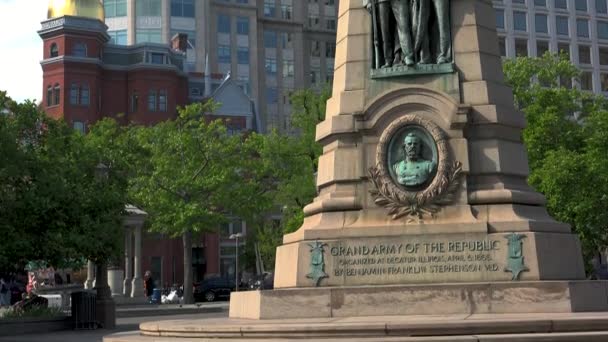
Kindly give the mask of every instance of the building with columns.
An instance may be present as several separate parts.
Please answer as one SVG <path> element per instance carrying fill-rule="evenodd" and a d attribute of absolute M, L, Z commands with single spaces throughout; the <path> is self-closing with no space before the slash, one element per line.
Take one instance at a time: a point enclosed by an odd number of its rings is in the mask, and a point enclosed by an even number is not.
<path fill-rule="evenodd" d="M 190 76 L 189 95 L 195 97 L 212 93 L 214 89 L 206 89 L 205 84 L 199 80 L 208 66 L 210 73 L 225 75 L 229 73 L 253 100 L 260 117 L 263 131 L 275 128 L 284 132 L 291 132 L 289 95 L 294 89 L 324 84 L 333 80 L 335 40 L 338 0 L 120 0 L 103 0 L 105 11 L 105 20 L 112 42 L 119 45 L 130 45 L 148 42 L 168 44 L 175 33 L 184 33 L 188 35 L 186 70 Z"/>
<path fill-rule="evenodd" d="M 518 56 L 540 56 L 546 51 L 563 51 L 569 54 L 572 62 L 582 70 L 580 81 L 573 84 L 572 80 L 563 80 L 564 84 L 572 85 L 584 90 L 592 91 L 596 93 L 608 93 L 608 5 L 606 0 L 494 0 L 493 4 L 496 12 L 496 21 L 501 55 L 510 58 Z"/>

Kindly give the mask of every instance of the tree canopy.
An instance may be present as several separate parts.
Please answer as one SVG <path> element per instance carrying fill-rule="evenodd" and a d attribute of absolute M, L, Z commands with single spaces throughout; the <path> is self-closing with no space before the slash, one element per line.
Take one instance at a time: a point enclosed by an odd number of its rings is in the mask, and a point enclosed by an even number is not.
<path fill-rule="evenodd" d="M 44 260 L 55 266 L 61 266 L 63 261 L 84 258 L 104 261 L 120 253 L 121 247 L 122 217 L 126 195 L 126 184 L 123 177 L 117 177 L 121 169 L 104 165 L 112 147 L 94 142 L 99 133 L 95 129 L 88 135 L 80 134 L 61 121 L 48 118 L 33 102 L 15 103 L 4 92 L 0 92 L 0 106 L 4 113 L 0 115 L 0 230 L 5 238 L 0 239 L 0 267 L 8 268 L 23 264 L 31 260 Z"/>
<path fill-rule="evenodd" d="M 567 54 L 558 55 L 547 53 L 540 58 L 522 57 L 505 61 L 504 68 L 507 83 L 513 87 L 516 105 L 524 112 L 528 125 L 523 132 L 523 138 L 528 152 L 530 169 L 529 184 L 547 196 L 549 212 L 557 219 L 570 224 L 581 239 L 587 260 L 599 250 L 607 247 L 608 209 L 608 118 L 607 103 L 604 97 L 570 87 L 570 79 L 580 82 L 580 72 L 569 60 Z"/>

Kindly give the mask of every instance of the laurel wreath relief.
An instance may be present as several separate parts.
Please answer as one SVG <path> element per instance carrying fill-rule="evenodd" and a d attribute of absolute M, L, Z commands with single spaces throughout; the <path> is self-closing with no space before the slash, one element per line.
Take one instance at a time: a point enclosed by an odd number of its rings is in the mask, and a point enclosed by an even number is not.
<path fill-rule="evenodd" d="M 369 172 L 374 188 L 369 191 L 373 197 L 376 205 L 384 207 L 388 209 L 388 214 L 395 220 L 405 216 L 411 216 L 419 219 L 425 216 L 433 217 L 442 207 L 453 202 L 454 196 L 460 185 L 459 177 L 462 170 L 462 164 L 456 160 L 451 167 L 447 168 L 445 173 L 436 177 L 441 177 L 436 187 L 429 191 L 415 192 L 401 191 L 386 177 L 382 177 L 379 164 L 370 168 Z"/>
<path fill-rule="evenodd" d="M 426 216 L 433 217 L 444 206 L 453 202 L 461 183 L 462 163 L 455 161 L 451 158 L 445 132 L 436 124 L 420 115 L 409 114 L 401 117 L 391 123 L 385 130 L 379 140 L 376 153 L 376 165 L 369 169 L 370 179 L 373 185 L 370 193 L 374 199 L 375 204 L 386 208 L 394 221 L 405 216 L 410 220 L 419 220 Z M 418 191 L 408 191 L 408 189 L 396 184 L 387 170 L 388 149 L 393 136 L 409 125 L 424 129 L 433 139 L 436 145 L 438 154 L 438 166 L 436 174 L 432 181 L 425 189 Z"/>

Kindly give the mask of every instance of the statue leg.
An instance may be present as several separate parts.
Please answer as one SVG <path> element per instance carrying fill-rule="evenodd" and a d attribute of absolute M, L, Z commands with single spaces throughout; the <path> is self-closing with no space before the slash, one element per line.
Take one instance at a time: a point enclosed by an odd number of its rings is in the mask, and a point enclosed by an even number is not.
<path fill-rule="evenodd" d="M 437 64 L 447 63 L 451 61 L 451 39 L 450 32 L 449 9 L 449 0 L 433 0 L 433 4 L 435 8 L 439 30 L 439 49 L 437 59 Z"/>
<path fill-rule="evenodd" d="M 396 19 L 398 34 L 402 52 L 402 57 L 405 64 L 410 66 L 414 64 L 414 56 L 412 42 L 412 32 L 410 7 L 411 7 L 409 0 L 401 1 L 403 0 L 391 0 L 391 7 Z"/>
<path fill-rule="evenodd" d="M 385 64 L 382 67 L 384 68 L 392 66 L 393 58 L 393 33 L 390 28 L 390 7 L 388 2 L 382 2 L 378 4 L 378 5 L 382 38 L 384 57 Z"/>

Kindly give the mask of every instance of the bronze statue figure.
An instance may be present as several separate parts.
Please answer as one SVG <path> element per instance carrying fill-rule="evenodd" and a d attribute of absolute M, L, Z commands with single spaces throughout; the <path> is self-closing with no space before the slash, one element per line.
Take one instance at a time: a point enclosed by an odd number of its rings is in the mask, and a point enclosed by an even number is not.
<path fill-rule="evenodd" d="M 406 157 L 393 165 L 393 169 L 397 177 L 397 182 L 402 185 L 407 186 L 418 186 L 424 184 L 429 178 L 435 170 L 436 162 L 422 159 L 422 146 L 421 139 L 413 132 L 406 135 L 404 139 L 403 148 Z"/>
<path fill-rule="evenodd" d="M 450 63 L 452 59 L 451 54 L 451 42 L 449 12 L 449 0 L 363 0 L 364 5 L 372 15 L 372 29 L 374 48 L 373 53 L 374 57 L 373 68 L 377 69 L 403 65 L 411 66 L 415 64 L 437 64 Z"/>
<path fill-rule="evenodd" d="M 374 68 L 386 68 L 401 65 L 406 65 L 410 66 L 414 64 L 411 25 L 410 0 L 363 0 L 365 7 L 369 10 L 372 15 L 372 31 L 374 35 L 375 59 Z"/>

